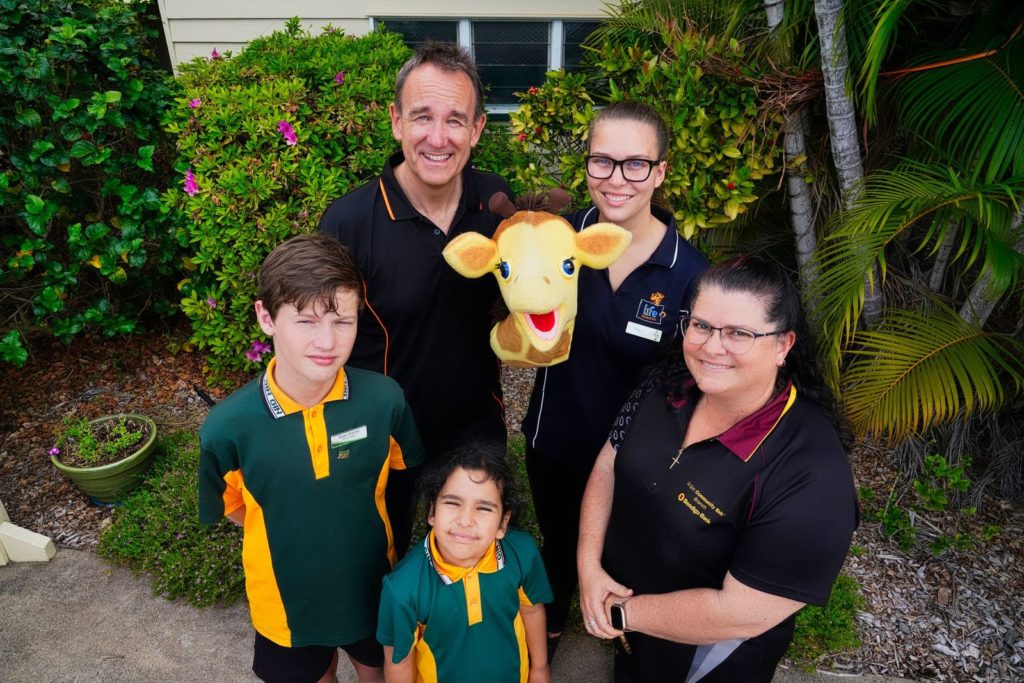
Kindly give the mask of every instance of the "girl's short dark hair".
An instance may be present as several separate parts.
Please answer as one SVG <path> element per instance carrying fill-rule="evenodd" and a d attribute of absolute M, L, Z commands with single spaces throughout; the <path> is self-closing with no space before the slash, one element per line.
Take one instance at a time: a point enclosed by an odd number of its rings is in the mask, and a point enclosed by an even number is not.
<path fill-rule="evenodd" d="M 361 276 L 348 251 L 336 240 L 322 233 L 296 236 L 277 246 L 263 262 L 258 279 L 258 297 L 273 319 L 282 305 L 292 304 L 300 311 L 312 302 L 323 305 L 328 312 L 335 312 L 336 297 L 339 291 L 351 291 L 356 293 L 360 311 L 363 305 Z"/>
<path fill-rule="evenodd" d="M 501 498 L 502 512 L 510 512 L 512 521 L 516 518 L 520 504 L 518 487 L 514 473 L 507 460 L 505 445 L 497 441 L 475 441 L 443 453 L 437 463 L 431 466 L 425 471 L 420 480 L 420 488 L 429 514 L 446 482 L 453 472 L 460 467 L 466 470 L 484 472 L 489 480 L 494 481 L 499 490 Z"/>

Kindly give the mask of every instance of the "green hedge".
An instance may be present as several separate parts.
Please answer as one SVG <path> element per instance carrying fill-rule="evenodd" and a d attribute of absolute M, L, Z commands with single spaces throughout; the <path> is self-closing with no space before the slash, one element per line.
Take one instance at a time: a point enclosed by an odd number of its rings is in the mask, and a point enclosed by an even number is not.
<path fill-rule="evenodd" d="M 575 73 L 549 72 L 545 84 L 520 94 L 520 109 L 511 116 L 514 138 L 521 154 L 530 156 L 531 163 L 515 165 L 515 181 L 532 188 L 561 186 L 573 193 L 578 205 L 588 205 L 584 159 L 588 127 L 597 107 L 624 99 L 646 102 L 659 111 L 668 123 L 672 136 L 668 154 L 669 168 L 660 193 L 674 211 L 681 232 L 688 238 L 697 231 L 730 222 L 756 201 L 755 182 L 774 171 L 782 151 L 775 143 L 781 121 L 759 114 L 757 94 L 750 81 L 757 71 L 736 40 L 721 42 L 693 31 L 667 25 L 660 37 L 639 32 L 630 39 L 606 40 L 587 55 L 588 68 Z"/>
<path fill-rule="evenodd" d="M 195 434 L 178 432 L 159 437 L 157 458 L 153 472 L 114 512 L 111 525 L 102 532 L 97 551 L 101 556 L 139 572 L 150 573 L 154 593 L 169 599 L 183 598 L 195 606 L 233 603 L 244 596 L 244 575 L 241 563 L 242 530 L 227 519 L 212 527 L 200 525 L 198 507 L 198 440 Z"/>
<path fill-rule="evenodd" d="M 80 2 L 0 0 L 0 223 L 3 227 L 0 237 L 0 306 L 6 313 L 0 324 L 0 360 L 23 364 L 27 357 L 22 338 L 32 331 L 45 331 L 67 341 L 88 327 L 109 335 L 134 331 L 139 313 L 152 305 L 168 308 L 176 264 L 175 244 L 160 206 L 159 192 L 165 183 L 160 161 L 168 156 L 160 120 L 169 98 L 168 74 L 160 70 L 155 51 L 157 35 L 153 18 L 145 15 L 147 3 L 94 0 Z"/>
<path fill-rule="evenodd" d="M 167 130 L 177 138 L 179 184 L 163 197 L 174 210 L 178 236 L 191 252 L 189 277 L 181 282 L 182 308 L 193 325 L 193 341 L 206 352 L 208 365 L 215 374 L 257 366 L 246 355 L 262 337 L 251 310 L 259 265 L 274 246 L 295 234 L 313 232 L 326 205 L 381 171 L 387 158 L 397 149 L 388 114 L 397 70 L 411 54 L 399 35 L 379 32 L 353 38 L 331 28 L 316 36 L 301 31 L 298 19 L 292 19 L 284 31 L 252 41 L 239 56 L 198 59 L 182 66 L 178 83 L 181 90 L 167 121 Z M 497 127 L 486 134 L 473 161 L 483 168 L 506 169 L 510 166 L 507 127 Z"/>

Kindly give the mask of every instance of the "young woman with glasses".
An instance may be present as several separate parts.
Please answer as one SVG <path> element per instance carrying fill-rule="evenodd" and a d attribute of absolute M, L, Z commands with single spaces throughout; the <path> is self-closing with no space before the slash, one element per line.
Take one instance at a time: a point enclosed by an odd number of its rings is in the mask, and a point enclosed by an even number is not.
<path fill-rule="evenodd" d="M 625 403 L 594 467 L 583 499 L 578 555 L 582 612 L 587 630 L 597 637 L 623 639 L 627 646 L 616 648 L 615 681 L 770 681 L 792 637 L 796 612 L 806 604 L 825 605 L 859 519 L 856 495 L 835 399 L 817 364 L 814 340 L 804 320 L 801 300 L 790 278 L 777 266 L 759 258 L 743 257 L 712 266 L 699 277 L 691 314 L 682 321 L 681 357 L 664 361 Z"/>
<path fill-rule="evenodd" d="M 594 205 L 566 217 L 578 231 L 598 221 L 614 223 L 630 231 L 633 237 L 627 251 L 608 270 L 583 269 L 580 274 L 577 315 L 569 360 L 539 371 L 522 428 L 526 438 L 526 461 L 538 522 L 544 539 L 542 553 L 554 593 L 554 601 L 546 606 L 550 655 L 558 643 L 577 584 L 576 557 L 580 505 L 587 479 L 618 409 L 636 383 L 641 368 L 652 363 L 660 350 L 673 339 L 681 310 L 686 310 L 692 280 L 708 266 L 704 257 L 678 233 L 670 210 L 652 204 L 654 193 L 665 179 L 669 132 L 662 118 L 651 107 L 634 101 L 609 104 L 596 115 L 590 127 L 586 164 L 588 189 Z"/>

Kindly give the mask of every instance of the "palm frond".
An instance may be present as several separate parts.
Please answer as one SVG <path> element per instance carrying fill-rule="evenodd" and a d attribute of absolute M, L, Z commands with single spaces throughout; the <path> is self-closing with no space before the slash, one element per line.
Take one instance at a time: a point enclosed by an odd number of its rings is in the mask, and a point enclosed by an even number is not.
<path fill-rule="evenodd" d="M 883 62 L 893 49 L 901 21 L 908 7 L 915 0 L 884 0 L 875 11 L 875 24 L 865 47 L 863 60 L 857 77 L 860 87 L 862 110 L 867 121 L 873 125 L 876 120 L 877 110 L 876 106 L 878 78 Z"/>
<path fill-rule="evenodd" d="M 963 321 L 955 312 L 944 306 L 938 306 L 927 313 L 896 310 L 876 329 L 856 333 L 856 348 L 850 351 L 852 359 L 843 376 L 841 397 L 848 416 L 856 432 L 897 441 L 913 433 L 919 433 L 964 414 L 997 410 L 1024 390 L 1024 344 L 1005 336 L 988 333 Z"/>
<path fill-rule="evenodd" d="M 967 161 L 972 174 L 989 182 L 1010 175 L 1024 175 L 1024 38 L 1020 38 L 988 57 L 949 65 L 912 74 L 903 79 L 896 92 L 901 121 L 906 128 L 945 150 L 947 156 Z M 963 52 L 954 54 L 946 53 L 944 57 L 964 56 Z M 930 55 L 928 62 L 935 61 L 936 55 Z"/>
<path fill-rule="evenodd" d="M 756 29 L 753 19 L 759 6 L 763 16 L 763 3 L 757 0 L 627 0 L 619 4 L 607 3 L 605 11 L 608 16 L 587 40 L 587 45 L 596 45 L 608 40 L 617 42 L 637 33 L 660 35 L 673 24 L 680 27 L 691 26 L 703 33 L 714 35 L 723 40 L 743 37 Z M 765 21 L 761 20 L 759 27 L 763 30 Z"/>
<path fill-rule="evenodd" d="M 960 266 L 967 270 L 987 245 L 992 229 L 996 235 L 1006 235 L 1017 201 L 1024 196 L 1024 184 L 986 184 L 965 180 L 944 165 L 906 161 L 893 169 L 878 171 L 865 177 L 856 203 L 848 210 L 836 213 L 829 222 L 815 258 L 818 278 L 809 294 L 809 300 L 817 302 L 813 314 L 821 326 L 826 357 L 833 369 L 838 366 L 841 350 L 852 342 L 863 305 L 864 283 L 876 264 L 883 278 L 887 267 L 886 246 L 910 228 L 921 225 L 928 227 L 919 244 L 922 249 L 936 233 L 935 224 L 948 222 L 950 217 L 965 218 L 964 242 L 957 253 L 970 255 Z"/>

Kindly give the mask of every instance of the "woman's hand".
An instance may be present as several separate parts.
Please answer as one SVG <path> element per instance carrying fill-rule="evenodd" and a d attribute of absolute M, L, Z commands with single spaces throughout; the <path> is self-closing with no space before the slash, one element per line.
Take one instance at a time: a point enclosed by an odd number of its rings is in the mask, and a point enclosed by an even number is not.
<path fill-rule="evenodd" d="M 609 639 L 618 637 L 622 633 L 611 626 L 605 604 L 633 596 L 633 591 L 614 580 L 600 565 L 596 564 L 579 568 L 580 604 L 585 627 L 589 633 L 600 638 Z"/>

